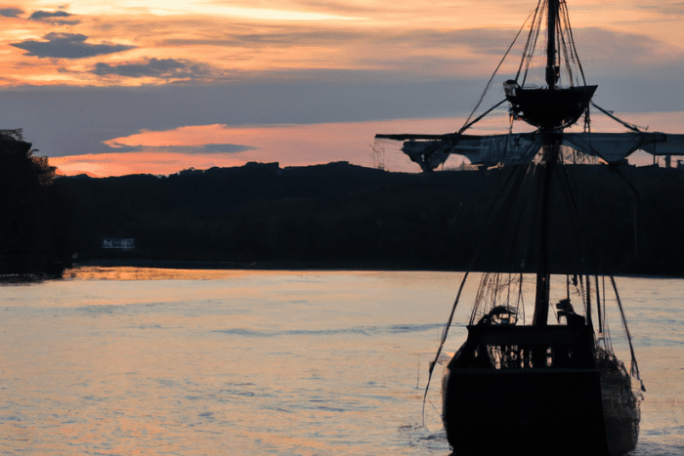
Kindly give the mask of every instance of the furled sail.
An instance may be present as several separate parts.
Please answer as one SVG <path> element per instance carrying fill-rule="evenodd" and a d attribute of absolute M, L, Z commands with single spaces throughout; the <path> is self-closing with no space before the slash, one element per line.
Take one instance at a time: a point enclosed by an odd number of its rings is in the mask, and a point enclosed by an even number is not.
<path fill-rule="evenodd" d="M 412 138 L 403 144 L 402 151 L 409 156 L 411 160 L 419 164 L 424 171 L 431 171 L 444 162 L 450 154 L 458 154 L 464 156 L 474 163 L 492 166 L 499 163 L 508 164 L 518 164 L 529 163 L 540 149 L 543 142 L 541 136 L 536 133 L 523 133 L 521 134 L 489 135 L 485 136 L 463 135 L 445 135 L 440 139 L 425 141 L 416 141 L 420 137 Z"/>
<path fill-rule="evenodd" d="M 543 144 L 542 136 L 537 132 L 482 136 L 452 134 L 444 135 L 378 135 L 380 138 L 406 140 L 401 149 L 413 161 L 419 164 L 424 171 L 432 171 L 447 160 L 450 154 L 464 155 L 472 163 L 486 166 L 523 164 L 531 162 Z M 564 146 L 569 147 L 590 156 L 598 157 L 609 163 L 619 162 L 637 150 L 642 150 L 653 155 L 684 155 L 684 135 L 653 132 L 630 132 L 628 133 L 563 133 L 562 142 Z"/>
<path fill-rule="evenodd" d="M 643 132 L 631 132 L 629 133 L 563 133 L 563 145 L 570 147 L 588 155 L 597 156 L 609 163 L 619 162 L 637 150 L 642 150 L 653 155 L 684 155 L 684 134 L 668 134 L 655 132 L 651 133 Z"/>

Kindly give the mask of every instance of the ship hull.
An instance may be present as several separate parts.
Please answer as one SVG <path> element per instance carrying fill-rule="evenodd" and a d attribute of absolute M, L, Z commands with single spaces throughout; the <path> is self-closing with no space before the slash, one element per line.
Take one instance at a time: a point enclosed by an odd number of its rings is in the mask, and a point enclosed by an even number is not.
<path fill-rule="evenodd" d="M 528 456 L 615 456 L 624 454 L 634 449 L 638 434 L 638 423 L 630 418 L 612 418 L 604 416 L 602 381 L 599 369 L 544 368 L 519 370 L 503 370 L 467 367 L 446 370 L 443 388 L 443 419 L 448 439 L 457 456 L 495 456 L 511 454 L 524 454 Z"/>
<path fill-rule="evenodd" d="M 601 376 L 602 402 L 606 433 L 610 456 L 622 455 L 632 451 L 637 445 L 639 431 L 640 415 L 638 402 L 631 389 L 631 382 L 626 373 L 606 372 L 602 371 Z"/>

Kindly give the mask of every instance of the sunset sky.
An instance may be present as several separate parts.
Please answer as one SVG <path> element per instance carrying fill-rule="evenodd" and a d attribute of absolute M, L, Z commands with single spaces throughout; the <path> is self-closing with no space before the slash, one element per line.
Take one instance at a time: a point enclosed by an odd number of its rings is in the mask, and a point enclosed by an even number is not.
<path fill-rule="evenodd" d="M 250 1 L 174 0 L 73 1 L 69 3 L 35 0 L 0 5 L 0 53 L 4 67 L 0 79 L 0 129 L 24 128 L 24 137 L 65 174 L 88 173 L 97 177 L 135 173 L 170 174 L 190 167 L 235 166 L 251 161 L 278 162 L 283 166 L 304 165 L 343 160 L 370 167 L 374 133 L 444 133 L 458 130 L 476 103 L 492 71 L 537 2 L 516 0 L 407 1 L 365 0 L 254 0 Z M 594 101 L 626 120 L 656 131 L 684 133 L 684 92 L 681 79 L 684 74 L 684 3 L 680 0 L 567 1 L 578 49 L 588 83 L 600 85 Z M 390 171 L 418 171 L 391 146 L 383 158 Z M 517 71 L 520 52 L 514 50 L 501 71 L 505 80 Z M 505 109 L 473 133 L 499 130 Z M 492 87 L 491 105 L 504 97 L 498 80 Z M 596 119 L 604 130 L 621 131 L 616 124 Z"/>

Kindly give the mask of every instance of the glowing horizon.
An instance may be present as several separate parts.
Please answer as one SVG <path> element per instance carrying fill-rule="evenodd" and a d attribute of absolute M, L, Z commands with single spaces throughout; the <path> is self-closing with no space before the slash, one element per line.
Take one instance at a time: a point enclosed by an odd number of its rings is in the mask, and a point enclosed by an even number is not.
<path fill-rule="evenodd" d="M 343 160 L 363 164 L 376 131 L 361 126 L 359 134 L 330 125 L 371 124 L 389 119 L 415 119 L 413 129 L 406 123 L 407 131 L 425 130 L 429 119 L 461 118 L 477 99 L 477 95 L 536 3 L 524 4 L 511 0 L 459 0 L 447 3 L 396 1 L 361 2 L 357 0 L 312 3 L 298 0 L 270 0 L 256 4 L 243 0 L 227 3 L 217 0 L 126 0 L 112 4 L 88 0 L 67 4 L 50 0 L 25 0 L 0 7 L 0 51 L 4 65 L 0 88 L 6 108 L 0 115 L 1 128 L 25 127 L 39 149 L 68 174 L 80 169 L 97 174 L 169 169 L 161 164 L 163 154 L 181 169 L 215 164 L 243 163 L 257 157 L 285 163 L 302 164 Z M 678 38 L 684 7 L 654 0 L 600 3 L 578 0 L 567 5 L 587 79 L 617 83 L 612 93 L 608 84 L 601 85 L 599 104 L 640 114 L 682 110 L 678 76 L 684 69 L 684 42 Z M 515 73 L 518 63 L 515 47 L 499 74 Z M 236 146 L 223 154 L 200 150 L 212 143 Z M 661 115 L 657 130 L 681 131 L 680 127 Z M 159 88 L 155 99 L 135 96 Z M 79 93 L 92 94 L 91 100 L 73 101 Z M 127 104 L 115 102 L 119 94 L 129 94 Z M 165 140 L 153 147 L 153 134 Z M 192 130 L 195 143 L 184 143 Z M 136 138 L 144 149 L 132 150 Z M 284 134 L 288 135 L 284 146 L 277 146 Z M 435 106 L 446 98 L 452 104 Z M 453 81 L 453 89 L 439 82 Z"/>
<path fill-rule="evenodd" d="M 202 169 L 241 166 L 249 162 L 278 162 L 281 167 L 323 164 L 338 161 L 346 161 L 355 165 L 370 167 L 378 166 L 378 160 L 386 170 L 400 172 L 420 172 L 420 168 L 400 151 L 401 142 L 384 141 L 374 144 L 381 152 L 373 158 L 373 138 L 376 133 L 399 133 L 412 132 L 430 134 L 439 134 L 456 131 L 466 118 L 434 118 L 430 119 L 401 119 L 389 121 L 349 122 L 303 125 L 258 125 L 234 127 L 220 124 L 182 127 L 170 130 L 158 131 L 145 130 L 126 137 L 115 138 L 106 142 L 112 147 L 112 153 L 68 156 L 49 158 L 49 163 L 57 168 L 60 175 L 88 174 L 92 177 L 106 177 L 140 173 L 144 174 L 169 175 L 189 168 Z M 645 128 L 656 125 L 671 133 L 684 133 L 684 111 L 659 113 L 632 113 L 624 118 Z M 498 117 L 474 127 L 473 134 L 505 133 L 506 127 L 500 112 Z M 203 146 L 227 143 L 245 146 L 246 150 L 235 152 L 218 153 L 200 152 Z M 609 132 L 626 131 L 621 126 L 605 116 L 596 115 L 594 120 L 596 129 Z M 650 164 L 653 157 L 644 153 L 636 153 L 629 161 L 640 166 Z M 468 160 L 456 155 L 447 160 L 446 167 L 453 168 Z M 134 147 L 140 150 L 121 152 L 116 150 Z M 178 152 L 183 148 L 192 152 Z"/>

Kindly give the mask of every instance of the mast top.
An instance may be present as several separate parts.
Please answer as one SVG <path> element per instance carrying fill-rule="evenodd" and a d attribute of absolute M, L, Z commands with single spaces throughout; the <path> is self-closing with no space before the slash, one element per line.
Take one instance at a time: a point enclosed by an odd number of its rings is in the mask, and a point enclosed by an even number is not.
<path fill-rule="evenodd" d="M 555 39 L 559 5 L 558 0 L 548 0 L 547 17 L 547 50 L 546 79 L 549 90 L 555 90 L 557 85 L 560 74 L 560 67 L 556 63 L 556 43 Z"/>
<path fill-rule="evenodd" d="M 571 31 L 567 9 L 564 0 L 546 0 L 541 4 L 546 6 L 546 34 L 547 38 L 545 76 L 546 88 L 525 88 L 528 69 L 530 68 L 538 35 L 543 27 L 543 14 L 539 9 L 535 12 L 516 80 L 509 80 L 504 83 L 505 96 L 510 103 L 510 113 L 514 119 L 520 119 L 531 125 L 546 131 L 560 131 L 574 124 L 586 110 L 597 87 L 586 85 Z M 563 74 L 567 77 L 566 86 L 561 88 L 561 62 L 565 62 Z M 578 74 L 582 76 L 582 84 L 576 81 Z M 577 71 L 573 72 L 571 61 Z M 522 82 L 518 82 L 522 71 Z"/>

